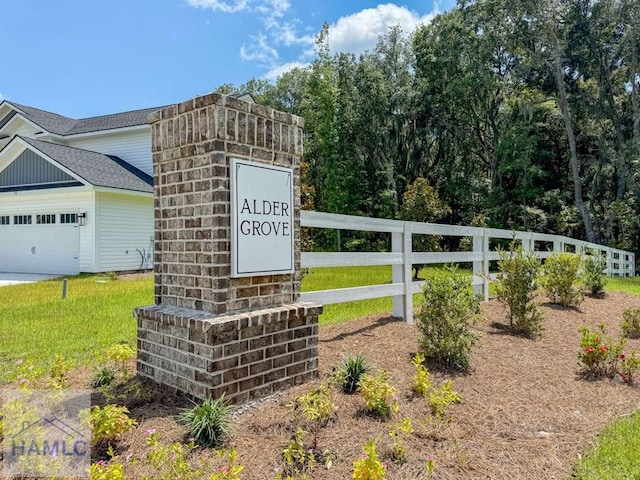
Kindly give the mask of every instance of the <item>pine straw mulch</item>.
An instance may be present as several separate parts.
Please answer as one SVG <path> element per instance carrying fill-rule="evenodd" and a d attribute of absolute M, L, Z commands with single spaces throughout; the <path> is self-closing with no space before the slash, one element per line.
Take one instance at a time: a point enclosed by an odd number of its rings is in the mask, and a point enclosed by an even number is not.
<path fill-rule="evenodd" d="M 424 478 L 424 461 L 429 454 L 436 460 L 435 479 L 566 479 L 580 455 L 586 452 L 600 431 L 615 418 L 638 409 L 638 388 L 607 380 L 588 381 L 578 375 L 577 355 L 579 340 L 578 327 L 584 324 L 594 327 L 604 321 L 612 338 L 618 338 L 623 309 L 640 306 L 640 298 L 618 293 L 607 293 L 603 299 L 587 298 L 579 309 L 567 309 L 548 304 L 543 305 L 545 332 L 536 341 L 508 334 L 499 325 L 506 323 L 505 310 L 494 300 L 482 305 L 484 320 L 478 327 L 483 335 L 472 356 L 472 371 L 466 375 L 453 375 L 432 370 L 432 378 L 437 386 L 452 377 L 454 389 L 463 397 L 463 403 L 452 407 L 448 420 L 439 423 L 429 419 L 428 402 L 411 394 L 413 370 L 410 360 L 417 347 L 417 328 L 385 316 L 370 317 L 320 328 L 320 379 L 326 378 L 345 353 L 362 353 L 377 368 L 392 371 L 392 384 L 397 386 L 401 409 L 394 419 L 411 418 L 416 432 L 407 439 L 408 460 L 400 466 L 389 462 L 387 478 L 392 479 Z M 308 391 L 319 382 L 298 386 L 255 404 L 244 407 L 238 416 L 230 443 L 238 450 L 238 462 L 245 466 L 242 479 L 273 478 L 282 465 L 281 454 L 292 434 L 290 401 Z M 370 438 L 376 438 L 380 456 L 388 460 L 389 430 L 394 421 L 382 422 L 362 414 L 363 400 L 359 395 L 346 395 L 336 392 L 334 400 L 338 407 L 337 418 L 320 431 L 319 448 L 330 451 L 334 464 L 328 471 L 318 464 L 308 477 L 312 479 L 345 479 L 351 477 L 352 462 L 362 456 L 362 445 Z M 155 402 L 131 410 L 141 424 L 125 441 L 123 455 L 143 452 L 146 429 L 155 428 L 165 442 L 183 440 L 184 430 L 173 421 L 174 407 Z M 629 340 L 626 350 L 640 349 L 640 340 Z"/>

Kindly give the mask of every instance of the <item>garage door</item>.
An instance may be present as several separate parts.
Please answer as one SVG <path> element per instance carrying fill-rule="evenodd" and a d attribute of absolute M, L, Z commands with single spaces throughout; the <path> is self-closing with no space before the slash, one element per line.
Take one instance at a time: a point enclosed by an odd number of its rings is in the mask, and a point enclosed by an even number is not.
<path fill-rule="evenodd" d="M 46 215 L 20 215 L 0 216 L 0 271 L 6 272 L 59 274 L 74 274 L 79 273 L 78 246 L 78 226 L 74 223 L 59 223 L 65 219 L 69 219 L 69 215 L 48 214 Z"/>

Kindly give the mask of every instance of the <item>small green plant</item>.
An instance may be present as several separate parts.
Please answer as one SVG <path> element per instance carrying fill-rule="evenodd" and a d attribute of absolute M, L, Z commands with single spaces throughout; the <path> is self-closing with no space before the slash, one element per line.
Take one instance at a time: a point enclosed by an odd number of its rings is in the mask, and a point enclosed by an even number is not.
<path fill-rule="evenodd" d="M 37 367 L 30 359 L 18 359 L 15 363 L 15 368 L 10 376 L 10 380 L 13 382 L 17 382 L 20 389 L 28 390 L 29 389 L 36 388 L 40 379 L 46 371 L 40 367 Z"/>
<path fill-rule="evenodd" d="M 479 339 L 479 335 L 471 331 L 470 327 L 477 323 L 480 311 L 480 299 L 472 293 L 470 276 L 459 273 L 456 267 L 447 267 L 446 269 L 431 271 L 427 276 L 422 294 L 422 301 L 417 318 L 417 325 L 421 335 L 419 343 L 427 359 L 431 359 L 439 363 L 465 370 L 468 368 L 470 351 Z"/>
<path fill-rule="evenodd" d="M 389 418 L 392 414 L 397 412 L 399 408 L 397 400 L 395 387 L 389 383 L 390 373 L 385 370 L 381 370 L 377 375 L 365 374 L 362 378 L 359 385 L 366 404 L 365 408 L 368 413 L 379 418 L 384 419 Z"/>
<path fill-rule="evenodd" d="M 538 335 L 542 329 L 543 316 L 538 309 L 535 299 L 537 290 L 537 279 L 541 264 L 534 252 L 524 250 L 521 244 L 514 241 L 510 243 L 509 250 L 499 250 L 497 293 L 498 301 L 504 304 L 507 308 L 511 331 L 531 337 Z"/>
<path fill-rule="evenodd" d="M 617 365 L 625 343 L 624 336 L 617 342 L 613 341 L 608 335 L 604 323 L 600 323 L 597 331 L 592 332 L 588 326 L 583 326 L 578 329 L 581 335 L 580 344 L 580 350 L 578 354 L 579 365 L 583 368 L 584 374 L 592 378 L 597 378 L 605 376 L 612 377 L 617 373 Z"/>
<path fill-rule="evenodd" d="M 629 355 L 621 354 L 619 355 L 620 365 L 620 373 L 622 377 L 628 384 L 633 385 L 635 382 L 635 378 L 636 374 L 640 368 L 640 358 L 634 349 Z"/>
<path fill-rule="evenodd" d="M 580 256 L 572 253 L 564 252 L 553 252 L 546 260 L 544 267 L 545 274 L 542 280 L 543 285 L 551 301 L 560 305 L 568 307 L 576 307 L 580 305 L 584 298 L 582 286 L 579 281 L 579 273 L 581 265 L 581 260 Z"/>
<path fill-rule="evenodd" d="M 110 281 L 114 281 L 118 280 L 118 277 L 116 272 L 114 271 L 107 271 L 105 275 Z"/>
<path fill-rule="evenodd" d="M 362 354 L 356 355 L 347 355 L 342 361 L 338 371 L 337 378 L 341 385 L 343 392 L 349 394 L 353 393 L 357 390 L 359 382 L 363 375 L 367 373 L 370 369 L 370 368 Z"/>
<path fill-rule="evenodd" d="M 96 463 L 92 464 L 90 468 L 90 476 L 91 480 L 125 480 L 123 465 L 120 463 L 108 463 L 103 460 L 101 460 Z"/>
<path fill-rule="evenodd" d="M 284 468 L 282 473 L 287 479 L 294 478 L 301 475 L 305 475 L 312 470 L 316 462 L 314 451 L 312 448 L 306 448 L 303 442 L 303 439 L 307 432 L 299 427 L 283 451 L 284 464 Z"/>
<path fill-rule="evenodd" d="M 461 403 L 461 398 L 457 393 L 452 390 L 452 384 L 451 380 L 447 380 L 440 389 L 433 389 L 429 396 L 429 404 L 433 414 L 437 417 L 442 418 L 451 404 L 457 403 Z"/>
<path fill-rule="evenodd" d="M 223 395 L 216 399 L 208 398 L 203 402 L 181 412 L 178 417 L 178 421 L 187 426 L 196 443 L 202 446 L 209 447 L 214 447 L 220 445 L 224 439 L 231 431 L 231 425 L 230 416 L 233 410 L 232 406 L 228 404 Z"/>
<path fill-rule="evenodd" d="M 51 367 L 50 372 L 51 380 L 51 384 L 52 388 L 63 388 L 67 387 L 68 383 L 68 378 L 67 376 L 72 367 L 72 362 L 61 355 L 57 354 Z"/>
<path fill-rule="evenodd" d="M 183 479 L 181 480 L 199 479 L 204 472 L 204 468 L 192 468 L 188 461 L 188 454 L 197 447 L 193 441 L 186 444 L 175 442 L 169 445 L 160 445 L 155 428 L 147 431 L 146 444 L 149 449 L 144 458 L 146 465 L 153 467 L 155 470 L 153 475 L 144 479 L 163 480 Z"/>
<path fill-rule="evenodd" d="M 136 350 L 128 344 L 124 343 L 120 343 L 107 348 L 106 353 L 107 358 L 115 364 L 118 369 L 122 372 L 126 371 L 126 362 L 136 357 Z"/>
<path fill-rule="evenodd" d="M 631 308 L 627 309 L 623 312 L 622 330 L 622 334 L 627 338 L 640 338 L 640 308 Z"/>
<path fill-rule="evenodd" d="M 303 424 L 311 431 L 313 438 L 313 444 L 312 449 L 316 450 L 317 446 L 319 431 L 324 426 L 334 417 L 336 411 L 336 407 L 331 397 L 329 388 L 325 385 L 324 384 L 306 394 L 300 396 L 293 402 L 294 416 L 298 422 L 302 419 Z"/>
<path fill-rule="evenodd" d="M 353 462 L 353 469 L 352 478 L 355 480 L 384 480 L 386 477 L 386 465 L 380 460 L 376 450 L 374 439 L 370 439 L 363 448 L 364 454 L 361 458 Z"/>
<path fill-rule="evenodd" d="M 401 464 L 406 460 L 407 451 L 404 439 L 407 436 L 413 433 L 414 431 L 410 418 L 404 418 L 401 422 L 393 426 L 389 434 L 392 439 L 391 450 L 390 456 L 393 462 L 397 464 Z"/>
<path fill-rule="evenodd" d="M 98 366 L 95 370 L 93 375 L 91 379 L 91 387 L 96 388 L 105 387 L 111 385 L 115 378 L 116 374 L 114 370 L 109 367 L 105 366 Z"/>
<path fill-rule="evenodd" d="M 217 471 L 212 474 L 210 480 L 239 480 L 241 479 L 240 475 L 245 467 L 236 463 L 237 457 L 237 451 L 233 448 L 231 448 L 227 451 L 223 450 L 217 451 L 218 456 L 225 462 L 225 466 L 218 467 Z"/>
<path fill-rule="evenodd" d="M 584 258 L 582 266 L 582 280 L 586 288 L 589 292 L 591 296 L 595 296 L 599 295 L 603 292 L 606 281 L 605 271 L 606 261 L 602 256 L 589 255 Z"/>
<path fill-rule="evenodd" d="M 89 420 L 92 431 L 94 445 L 108 445 L 120 439 L 122 435 L 136 426 L 136 421 L 130 418 L 128 408 L 112 404 L 108 404 L 102 408 L 99 406 L 93 406 L 89 412 Z"/>
<path fill-rule="evenodd" d="M 435 468 L 435 459 L 430 454 L 425 462 L 425 466 L 426 472 L 425 480 L 431 480 L 433 475 L 433 472 Z"/>
<path fill-rule="evenodd" d="M 425 357 L 422 353 L 416 353 L 411 361 L 416 371 L 413 380 L 412 390 L 419 396 L 426 397 L 431 386 L 430 374 L 426 366 L 424 365 Z"/>

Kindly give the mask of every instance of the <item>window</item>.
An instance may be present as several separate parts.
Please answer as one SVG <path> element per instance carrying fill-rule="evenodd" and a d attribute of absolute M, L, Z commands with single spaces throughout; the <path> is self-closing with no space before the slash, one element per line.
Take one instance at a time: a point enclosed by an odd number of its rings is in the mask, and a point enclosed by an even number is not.
<path fill-rule="evenodd" d="M 75 213 L 67 213 L 63 214 L 60 214 L 60 223 L 63 224 L 73 224 L 77 223 L 77 214 Z"/>
<path fill-rule="evenodd" d="M 31 225 L 32 223 L 32 215 L 15 215 L 14 218 L 14 225 Z"/>
<path fill-rule="evenodd" d="M 36 215 L 36 223 L 39 224 L 55 224 L 56 222 L 56 215 L 54 214 L 39 214 L 41 215 Z"/>
<path fill-rule="evenodd" d="M 6 215 L 7 216 L 0 216 L 0 225 L 9 225 L 10 223 L 10 216 Z"/>

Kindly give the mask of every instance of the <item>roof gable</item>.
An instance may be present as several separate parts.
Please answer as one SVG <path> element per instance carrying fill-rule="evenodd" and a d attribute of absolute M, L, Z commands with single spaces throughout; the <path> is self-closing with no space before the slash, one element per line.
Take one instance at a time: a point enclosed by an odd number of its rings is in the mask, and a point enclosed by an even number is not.
<path fill-rule="evenodd" d="M 47 163 L 46 159 L 50 159 L 71 173 L 70 177 L 80 184 L 80 180 L 94 186 L 150 193 L 153 192 L 153 181 L 152 177 L 117 157 L 105 155 L 96 152 L 60 145 L 45 141 L 16 136 L 10 145 L 17 141 L 21 141 Z M 46 167 L 47 166 L 32 157 L 30 165 L 22 163 L 15 166 L 15 171 L 21 171 L 22 178 L 27 178 L 28 168 Z M 9 144 L 0 154 L 8 150 Z M 20 158 L 21 153 L 14 162 Z M 50 173 L 48 178 L 52 178 Z"/>
<path fill-rule="evenodd" d="M 19 156 L 4 169 L 0 173 L 0 191 L 8 191 L 38 188 L 55 188 L 69 186 L 77 186 L 82 184 L 73 177 L 30 149 L 25 149 Z"/>

